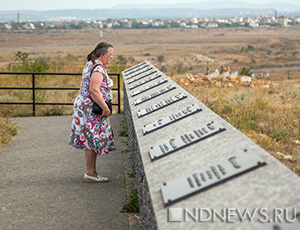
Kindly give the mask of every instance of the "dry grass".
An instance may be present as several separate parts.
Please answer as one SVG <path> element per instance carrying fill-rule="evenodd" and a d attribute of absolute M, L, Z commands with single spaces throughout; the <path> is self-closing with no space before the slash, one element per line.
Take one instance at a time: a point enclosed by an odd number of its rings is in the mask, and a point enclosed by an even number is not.
<path fill-rule="evenodd" d="M 166 65 L 168 74 L 172 73 L 172 70 L 177 63 L 182 63 L 185 69 L 192 72 L 205 71 L 207 63 L 211 70 L 220 67 L 220 65 L 229 65 L 234 69 L 239 69 L 245 66 L 249 67 L 278 66 L 298 65 L 300 56 L 300 48 L 299 44 L 300 36 L 300 31 L 293 28 L 258 28 L 202 29 L 134 29 L 104 30 L 102 39 L 107 40 L 113 43 L 115 48 L 115 56 L 122 55 L 127 58 L 132 57 L 135 59 L 136 63 L 148 60 L 157 67 Z M 1 68 L 5 67 L 14 53 L 21 51 L 30 53 L 31 57 L 39 57 L 43 56 L 56 58 L 59 62 L 64 59 L 70 54 L 80 59 L 80 62 L 68 62 L 64 67 L 76 70 L 80 69 L 85 57 L 100 39 L 98 30 L 80 30 L 78 31 L 51 31 L 43 34 L 35 33 L 0 33 L 0 42 L 1 52 L 0 63 L 2 62 Z M 256 49 L 252 52 L 241 52 L 242 48 L 246 48 L 250 45 Z M 166 59 L 161 63 L 156 59 L 162 54 Z M 208 62 L 206 58 L 210 58 Z"/>
<path fill-rule="evenodd" d="M 201 84 L 201 81 L 197 81 L 196 76 L 193 78 L 183 75 L 173 79 L 183 86 L 186 90 L 235 127 L 267 151 L 280 160 L 292 170 L 299 174 L 300 158 L 300 77 L 296 80 L 277 81 L 277 87 L 272 88 L 254 87 L 249 87 L 245 85 L 236 84 L 231 87 L 221 87 L 227 84 L 217 84 L 218 81 L 227 81 L 223 79 L 214 80 L 213 84 Z M 265 82 L 266 84 L 271 82 Z"/>
<path fill-rule="evenodd" d="M 12 142 L 13 136 L 14 136 L 18 134 L 18 127 L 14 124 L 12 123 L 7 119 L 0 118 L 0 151 L 1 153 L 1 147 L 2 145 L 10 142 L 11 140 Z"/>

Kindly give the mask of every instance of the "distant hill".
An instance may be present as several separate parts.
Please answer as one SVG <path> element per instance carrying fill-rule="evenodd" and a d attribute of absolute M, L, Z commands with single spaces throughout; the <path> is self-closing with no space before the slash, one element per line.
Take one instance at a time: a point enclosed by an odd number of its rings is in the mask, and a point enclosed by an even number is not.
<path fill-rule="evenodd" d="M 183 9 L 181 8 L 203 9 L 235 9 L 239 8 L 248 9 L 276 9 L 282 11 L 291 11 L 300 10 L 300 4 L 298 5 L 293 4 L 289 3 L 279 3 L 277 2 L 265 4 L 256 4 L 248 2 L 238 1 L 202 1 L 204 2 L 192 3 L 183 3 L 163 5 L 147 4 L 139 4 L 135 5 L 129 4 L 122 4 L 114 6 L 113 8 L 118 9 L 131 9 L 135 8 L 144 9 L 163 9 L 178 8 Z"/>
<path fill-rule="evenodd" d="M 207 17 L 216 18 L 238 16 L 245 16 L 249 17 L 259 15 L 267 14 L 270 16 L 275 15 L 275 10 L 278 10 L 278 16 L 282 15 L 289 16 L 300 16 L 300 5 L 295 5 L 288 3 L 283 3 L 257 4 L 234 1 L 206 1 L 206 2 L 163 5 L 145 5 L 141 4 L 135 5 L 131 5 L 125 4 L 116 6 L 111 8 L 90 10 L 84 9 L 53 10 L 45 11 L 0 11 L 0 21 L 17 21 L 17 13 L 21 13 L 21 21 L 37 21 L 58 20 L 79 19 L 77 20 L 94 19 L 104 20 L 109 18 L 114 19 L 130 18 L 131 19 L 158 19 L 185 18 L 198 17 L 196 18 Z"/>

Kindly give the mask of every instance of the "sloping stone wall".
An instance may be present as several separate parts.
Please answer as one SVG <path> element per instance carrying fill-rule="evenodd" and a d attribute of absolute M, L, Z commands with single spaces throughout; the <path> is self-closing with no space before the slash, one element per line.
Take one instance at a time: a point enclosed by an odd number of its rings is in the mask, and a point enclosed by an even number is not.
<path fill-rule="evenodd" d="M 150 62 L 144 62 L 122 72 L 124 80 L 124 112 L 126 118 L 133 166 L 136 174 L 136 184 L 139 194 L 140 211 L 143 229 L 213 229 L 244 229 L 273 229 L 277 226 L 298 226 L 299 222 L 294 216 L 300 211 L 300 178 L 281 163 L 183 89 L 155 67 Z M 274 223 L 281 211 L 283 223 Z M 244 216 L 248 211 L 252 216 Z"/>

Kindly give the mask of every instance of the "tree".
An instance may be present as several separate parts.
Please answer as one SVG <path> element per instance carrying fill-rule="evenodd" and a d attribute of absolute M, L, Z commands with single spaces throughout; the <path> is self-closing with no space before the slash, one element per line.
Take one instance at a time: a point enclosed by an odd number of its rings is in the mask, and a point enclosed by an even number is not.
<path fill-rule="evenodd" d="M 28 53 L 20 51 L 15 54 L 14 61 L 18 64 L 14 66 L 12 66 L 12 71 L 23 72 L 46 72 L 46 71 L 48 68 L 48 60 L 45 58 L 39 58 L 35 60 L 33 60 L 29 59 L 29 53 Z"/>

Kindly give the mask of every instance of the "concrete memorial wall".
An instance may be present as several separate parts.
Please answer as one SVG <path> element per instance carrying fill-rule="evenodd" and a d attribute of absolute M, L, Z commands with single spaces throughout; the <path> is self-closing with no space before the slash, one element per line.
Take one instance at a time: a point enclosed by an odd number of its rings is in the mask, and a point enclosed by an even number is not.
<path fill-rule="evenodd" d="M 135 180 L 139 195 L 140 213 L 144 229 L 202 229 L 207 230 L 226 229 L 230 230 L 265 229 L 300 229 L 300 178 L 280 162 L 224 120 L 187 92 L 149 62 L 143 62 L 122 72 L 124 79 L 124 113 L 126 118 L 133 165 L 136 175 Z"/>

